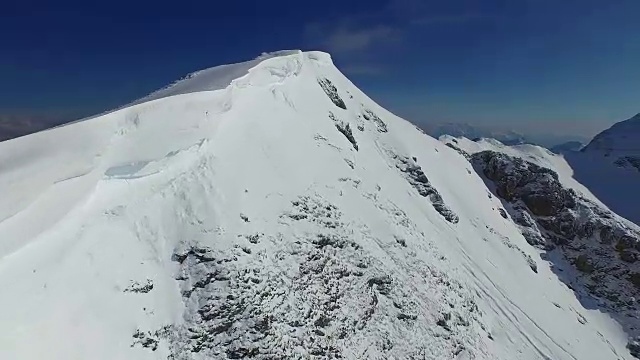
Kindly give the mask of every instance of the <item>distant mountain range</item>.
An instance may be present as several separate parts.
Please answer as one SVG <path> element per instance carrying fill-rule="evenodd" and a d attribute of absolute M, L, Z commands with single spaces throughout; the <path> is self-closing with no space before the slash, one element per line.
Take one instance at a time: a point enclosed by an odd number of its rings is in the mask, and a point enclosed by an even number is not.
<path fill-rule="evenodd" d="M 469 139 L 486 138 L 492 138 L 497 140 L 506 145 L 512 145 L 525 143 L 526 139 L 524 135 L 510 130 L 501 130 L 476 126 L 464 123 L 441 123 L 443 124 L 427 125 L 424 127 L 426 132 L 433 137 L 438 138 L 443 135 L 450 135 L 456 137 L 464 137 Z"/>
<path fill-rule="evenodd" d="M 569 151 L 578 151 L 582 149 L 585 145 L 583 142 L 577 141 L 567 141 L 569 142 L 562 143 L 552 147 L 549 149 L 553 152 L 558 154 Z"/>
<path fill-rule="evenodd" d="M 0 141 L 4 141 L 40 131 L 62 124 L 70 120 L 69 118 L 57 116 L 40 116 L 36 115 L 30 116 L 0 115 Z"/>
<path fill-rule="evenodd" d="M 464 137 L 470 139 L 490 138 L 495 139 L 506 145 L 532 144 L 542 146 L 552 150 L 557 147 L 560 149 L 580 149 L 589 139 L 585 137 L 573 135 L 543 134 L 524 134 L 508 129 L 490 126 L 474 125 L 463 123 L 434 123 L 421 126 L 428 134 L 436 138 L 445 135 L 450 135 L 454 137 Z"/>

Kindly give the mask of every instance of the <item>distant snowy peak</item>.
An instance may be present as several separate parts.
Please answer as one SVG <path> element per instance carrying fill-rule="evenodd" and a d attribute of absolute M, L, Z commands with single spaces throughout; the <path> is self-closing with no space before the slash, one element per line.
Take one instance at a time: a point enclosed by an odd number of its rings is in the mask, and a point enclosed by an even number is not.
<path fill-rule="evenodd" d="M 506 145 L 511 145 L 532 144 L 552 149 L 559 145 L 563 146 L 567 143 L 572 143 L 571 147 L 579 142 L 581 145 L 587 143 L 590 139 L 580 135 L 556 133 L 551 129 L 546 132 L 527 132 L 526 135 L 508 128 L 496 126 L 476 124 L 472 125 L 463 123 L 443 123 L 441 124 L 429 124 L 423 125 L 425 131 L 430 135 L 436 138 L 445 135 L 449 135 L 455 137 L 464 137 L 468 139 L 476 140 L 484 138 L 490 138 L 495 139 Z M 513 124 L 518 125 L 515 121 Z"/>
<path fill-rule="evenodd" d="M 557 154 L 560 154 L 566 152 L 571 152 L 580 151 L 585 145 L 585 144 L 579 141 L 570 141 L 560 144 L 559 144 L 550 148 L 551 151 Z"/>
<path fill-rule="evenodd" d="M 632 176 L 640 174 L 640 113 L 629 119 L 615 124 L 608 129 L 595 136 L 593 140 L 584 148 L 581 151 L 594 157 L 603 157 L 607 159 L 603 162 L 609 162 L 610 166 L 614 166 L 626 172 L 625 176 Z"/>
<path fill-rule="evenodd" d="M 512 156 L 521 157 L 527 160 L 537 162 L 544 161 L 543 159 L 556 156 L 549 149 L 533 144 L 507 144 L 495 138 L 484 138 L 484 137 L 472 139 L 464 137 L 456 137 L 448 135 L 444 135 L 438 138 L 442 142 L 446 144 L 458 144 L 464 151 L 471 153 L 487 150 L 491 150 L 505 153 Z M 540 164 L 541 166 L 545 166 L 544 164 Z"/>
<path fill-rule="evenodd" d="M 438 125 L 427 126 L 427 132 L 432 136 L 436 138 L 445 135 L 449 135 L 455 137 L 464 137 L 469 139 L 490 138 L 496 139 L 505 144 L 510 145 L 522 144 L 528 142 L 524 135 L 514 131 L 508 130 L 502 130 L 485 127 L 474 126 L 466 123 L 443 123 Z"/>
<path fill-rule="evenodd" d="M 640 154 L 640 113 L 629 119 L 615 124 L 608 129 L 595 136 L 591 142 L 581 151 L 585 152 L 602 152 L 607 156 L 613 153 L 619 153 Z"/>

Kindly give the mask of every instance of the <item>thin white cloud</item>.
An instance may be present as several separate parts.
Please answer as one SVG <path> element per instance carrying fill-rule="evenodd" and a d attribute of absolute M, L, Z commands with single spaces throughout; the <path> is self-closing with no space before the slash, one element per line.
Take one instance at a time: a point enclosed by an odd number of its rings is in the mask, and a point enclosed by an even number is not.
<path fill-rule="evenodd" d="M 401 38 L 401 31 L 393 27 L 386 25 L 377 25 L 369 27 L 357 27 L 346 25 L 351 21 L 344 21 L 339 24 L 331 24 L 327 23 L 323 24 L 318 23 L 310 24 L 306 30 L 307 37 L 329 51 L 335 53 L 352 53 L 365 52 L 376 46 L 397 43 Z"/>
<path fill-rule="evenodd" d="M 490 17 L 482 12 L 476 1 L 444 2 L 436 4 L 422 0 L 390 0 L 388 4 L 388 11 L 393 14 L 397 19 L 402 20 L 411 25 L 435 25 L 462 24 L 473 21 Z"/>
<path fill-rule="evenodd" d="M 340 19 L 332 21 L 324 21 L 307 24 L 304 30 L 305 40 L 308 46 L 327 51 L 344 60 L 342 69 L 347 73 L 353 75 L 380 75 L 383 71 L 379 63 L 380 58 L 390 51 L 401 54 L 404 50 L 405 40 L 416 31 L 424 31 L 423 26 L 447 24 L 460 24 L 484 17 L 475 13 L 473 9 L 450 9 L 447 13 L 441 9 L 436 13 L 430 4 L 422 0 L 389 0 L 387 4 L 378 8 L 368 8 L 361 13 L 350 14 Z"/>
<path fill-rule="evenodd" d="M 450 25 L 463 24 L 472 21 L 479 20 L 487 18 L 487 16 L 482 14 L 469 13 L 467 14 L 447 15 L 439 16 L 427 16 L 413 19 L 409 22 L 413 25 L 441 25 L 452 24 Z"/>
<path fill-rule="evenodd" d="M 389 43 L 397 41 L 399 38 L 399 31 L 389 26 L 380 25 L 375 27 L 363 29 L 357 29 L 353 30 L 344 28 L 339 29 L 327 38 L 327 45 L 335 51 L 341 52 L 350 51 L 363 51 L 368 49 L 375 45 L 382 43 Z"/>
<path fill-rule="evenodd" d="M 427 1 L 421 0 L 390 0 L 387 6 L 387 10 L 393 14 L 397 17 L 403 19 L 411 19 L 417 16 L 423 16 L 429 12 L 429 5 Z"/>
<path fill-rule="evenodd" d="M 451 5 L 434 4 L 423 0 L 389 0 L 386 5 L 378 8 L 368 8 L 361 13 L 350 14 L 339 20 L 335 21 L 319 22 L 308 24 L 305 29 L 306 40 L 314 46 L 318 46 L 333 53 L 359 54 L 381 47 L 401 43 L 404 37 L 416 31 L 425 31 L 420 26 L 439 25 L 457 25 L 489 17 L 482 13 L 479 8 L 471 3 L 466 5 L 463 3 Z"/>
<path fill-rule="evenodd" d="M 342 71 L 350 75 L 369 75 L 373 76 L 377 75 L 381 75 L 384 71 L 381 67 L 373 65 L 367 64 L 354 64 L 341 67 Z"/>

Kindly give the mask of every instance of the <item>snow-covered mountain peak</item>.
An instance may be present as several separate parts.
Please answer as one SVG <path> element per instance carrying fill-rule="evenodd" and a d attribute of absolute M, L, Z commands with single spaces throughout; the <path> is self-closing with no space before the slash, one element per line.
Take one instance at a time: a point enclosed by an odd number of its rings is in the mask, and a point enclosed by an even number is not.
<path fill-rule="evenodd" d="M 576 172 L 576 177 L 613 210 L 637 224 L 640 224 L 640 211 L 637 205 L 640 200 L 640 192 L 638 192 L 638 184 L 640 184 L 640 114 L 629 119 L 619 122 L 595 136 L 592 141 L 578 152 L 569 152 L 564 154 Z"/>
<path fill-rule="evenodd" d="M 593 140 L 588 145 L 581 150 L 584 152 L 600 152 L 607 156 L 612 155 L 628 156 L 633 154 L 640 155 L 640 114 L 638 114 L 627 120 L 616 123 L 608 129 L 595 136 Z"/>
<path fill-rule="evenodd" d="M 522 144 L 527 142 L 527 139 L 521 134 L 512 130 L 488 127 L 479 127 L 461 123 L 441 123 L 443 124 L 427 125 L 424 127 L 430 135 L 438 138 L 445 135 L 449 135 L 455 137 L 463 137 L 471 139 L 479 139 L 483 138 L 490 139 L 496 139 L 506 144 L 511 145 Z"/>
<path fill-rule="evenodd" d="M 327 53 L 294 51 L 202 71 L 136 104 L 85 121 L 0 143 L 0 288 L 0 330 L 0 359 L 390 359 L 628 359 L 627 333 L 610 315 L 581 298 L 565 284 L 565 275 L 576 272 L 571 257 L 548 258 L 541 248 L 530 245 L 521 228 L 506 214 L 503 202 L 464 156 L 376 104 L 336 69 Z M 547 173 L 530 165 L 528 169 L 570 203 L 572 194 Z M 623 238 L 626 259 L 636 258 L 630 238 Z M 614 229 L 604 234 L 614 240 L 627 235 Z M 570 216 L 573 210 L 553 203 L 552 208 Z M 599 265 L 588 262 L 600 274 Z"/>
<path fill-rule="evenodd" d="M 296 59 L 299 61 L 318 61 L 327 64 L 332 64 L 331 56 L 327 53 L 316 51 L 304 52 L 300 50 L 284 50 L 280 51 L 264 53 L 252 60 L 233 64 L 217 66 L 191 73 L 169 85 L 152 93 L 147 96 L 136 101 L 132 104 L 137 104 L 170 96 L 205 91 L 211 91 L 223 89 L 232 83 L 232 81 L 247 75 L 251 69 L 258 68 L 262 66 L 274 66 L 275 63 L 283 64 L 292 59 Z"/>

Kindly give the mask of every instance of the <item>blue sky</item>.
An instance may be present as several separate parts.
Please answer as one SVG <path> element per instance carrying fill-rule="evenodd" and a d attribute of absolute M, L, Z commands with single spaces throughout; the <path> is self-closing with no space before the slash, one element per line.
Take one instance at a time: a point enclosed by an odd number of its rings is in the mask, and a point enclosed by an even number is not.
<path fill-rule="evenodd" d="M 549 131 L 590 135 L 640 111 L 640 1 L 634 0 L 462 0 L 440 1 L 423 0 L 319 1 L 208 1 L 152 2 L 116 0 L 96 3 L 65 1 L 52 2 L 8 0 L 0 12 L 0 115 L 70 117 L 87 115 L 126 103 L 195 70 L 226 63 L 248 60 L 265 51 L 284 49 L 319 49 L 331 52 L 337 65 L 359 86 L 382 105 L 416 123 L 453 121 L 484 125 L 500 125 L 531 132 Z"/>

